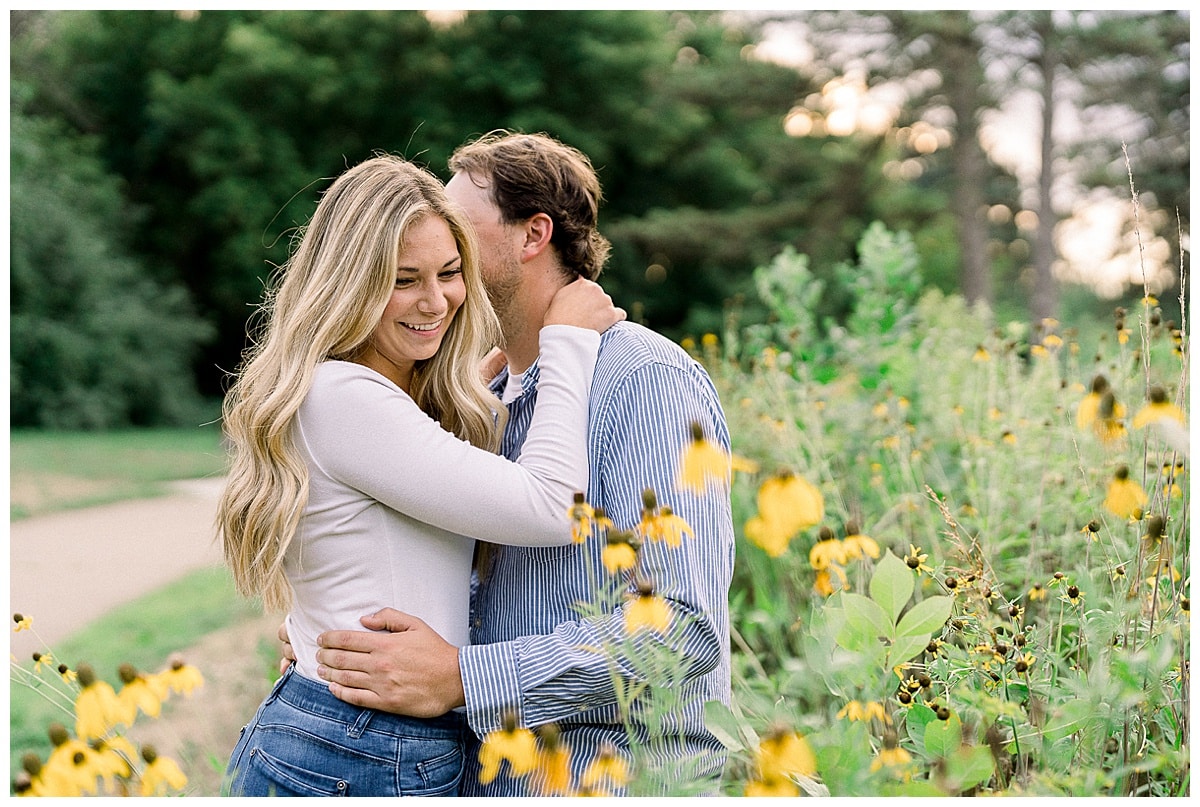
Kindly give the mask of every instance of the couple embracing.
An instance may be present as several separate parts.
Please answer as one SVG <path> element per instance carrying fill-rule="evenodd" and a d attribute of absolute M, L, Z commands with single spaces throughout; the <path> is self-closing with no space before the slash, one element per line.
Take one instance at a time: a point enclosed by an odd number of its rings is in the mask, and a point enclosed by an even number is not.
<path fill-rule="evenodd" d="M 703 704 L 730 697 L 728 595 L 735 546 L 726 478 L 704 493 L 678 485 L 678 460 L 697 430 L 727 451 L 729 438 L 717 393 L 705 371 L 678 346 L 625 318 L 596 282 L 610 248 L 596 228 L 602 188 L 586 156 L 546 135 L 495 132 L 460 147 L 451 158 L 448 185 L 403 159 L 379 155 L 346 171 L 329 187 L 261 309 L 261 327 L 225 403 L 224 428 L 235 451 L 217 519 L 226 558 L 240 592 L 288 614 L 281 628 L 286 669 L 239 738 L 226 771 L 231 795 L 534 795 L 548 792 L 545 781 L 478 766 L 482 739 L 505 729 L 555 726 L 576 783 L 600 759 L 631 760 L 631 744 L 654 737 L 647 763 L 715 795 L 724 758 L 721 743 L 704 727 Z M 618 691 L 641 674 L 624 654 L 627 608 L 651 584 L 674 628 L 657 637 L 683 660 L 677 703 L 653 728 L 620 713 Z M 631 599 L 584 617 L 577 604 L 593 601 L 595 581 L 606 579 L 603 529 L 574 540 L 569 512 L 578 494 L 622 531 L 639 525 L 647 488 L 692 529 L 683 541 L 646 542 L 624 577 Z"/>

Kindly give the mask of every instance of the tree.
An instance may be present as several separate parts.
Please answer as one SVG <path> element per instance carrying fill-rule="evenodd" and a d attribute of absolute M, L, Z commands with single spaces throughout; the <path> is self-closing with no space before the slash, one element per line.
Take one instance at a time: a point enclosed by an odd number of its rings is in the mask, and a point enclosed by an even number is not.
<path fill-rule="evenodd" d="M 55 121 L 26 116 L 20 106 L 25 90 L 19 83 L 13 86 L 15 104 L 10 119 L 11 148 L 10 267 L 11 312 L 10 331 L 10 422 L 12 426 L 87 429 L 134 425 L 197 423 L 202 416 L 189 368 L 197 347 L 212 335 L 211 329 L 193 316 L 184 290 L 152 281 L 123 245 L 122 233 L 131 212 L 122 200 L 119 181 L 106 173 L 94 152 L 94 143 L 76 137 Z"/>

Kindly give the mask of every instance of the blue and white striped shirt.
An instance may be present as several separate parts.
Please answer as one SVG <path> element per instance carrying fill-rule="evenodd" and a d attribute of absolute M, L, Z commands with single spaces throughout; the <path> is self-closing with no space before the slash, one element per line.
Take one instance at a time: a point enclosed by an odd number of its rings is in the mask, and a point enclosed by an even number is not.
<path fill-rule="evenodd" d="M 700 497 L 678 489 L 676 477 L 681 455 L 691 439 L 690 423 L 699 422 L 707 438 L 729 451 L 729 435 L 716 390 L 703 368 L 675 344 L 638 324 L 620 323 L 603 334 L 590 395 L 588 504 L 604 509 L 617 529 L 632 530 L 641 520 L 643 490 L 649 488 L 695 531 L 677 547 L 649 541 L 640 548 L 639 567 L 669 603 L 681 631 L 670 645 L 683 654 L 679 704 L 673 708 L 661 732 L 671 739 L 649 752 L 653 766 L 663 766 L 689 781 L 711 779 L 706 791 L 714 794 L 724 761 L 723 745 L 704 727 L 703 705 L 708 700 L 730 701 L 728 592 L 734 563 L 734 538 L 728 487 L 719 487 Z M 510 778 L 505 770 L 487 786 L 477 782 L 479 738 L 500 727 L 505 712 L 514 710 L 523 726 L 557 723 L 561 740 L 570 747 L 575 779 L 606 744 L 627 754 L 630 744 L 619 714 L 612 665 L 618 665 L 625 680 L 638 680 L 633 661 L 592 650 L 626 641 L 623 610 L 583 619 L 576 604 L 593 600 L 596 582 L 608 576 L 601 562 L 602 538 L 591 536 L 590 545 L 540 548 L 496 546 L 489 571 L 477 583 L 472 600 L 471 645 L 459 650 L 468 721 L 476 736 L 469 745 L 462 796 L 529 795 L 527 780 Z M 518 455 L 534 408 L 538 370 L 536 362 L 524 375 L 522 396 L 512 402 L 501 452 L 511 459 Z M 502 374 L 495 387 L 502 388 L 507 376 Z M 645 734 L 635 719 L 634 732 Z"/>

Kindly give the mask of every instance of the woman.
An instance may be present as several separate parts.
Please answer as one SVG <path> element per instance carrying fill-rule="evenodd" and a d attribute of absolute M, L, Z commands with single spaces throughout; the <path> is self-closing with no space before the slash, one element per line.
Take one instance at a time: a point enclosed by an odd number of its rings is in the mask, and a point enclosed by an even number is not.
<path fill-rule="evenodd" d="M 241 595 L 261 596 L 267 609 L 290 608 L 286 625 L 297 657 L 243 731 L 226 772 L 234 795 L 455 795 L 463 767 L 460 735 L 465 723 L 454 713 L 426 721 L 358 708 L 335 699 L 316 675 L 316 637 L 322 630 L 359 628 L 358 617 L 392 603 L 419 615 L 451 641 L 466 645 L 469 572 L 474 539 L 533 546 L 569 543 L 568 510 L 574 491 L 587 489 L 586 403 L 601 332 L 625 316 L 591 281 L 573 282 L 554 297 L 541 332 L 542 365 L 538 407 L 518 464 L 496 456 L 503 408 L 482 382 L 478 362 L 498 337 L 498 324 L 487 301 L 469 228 L 434 176 L 398 158 L 383 155 L 346 171 L 328 188 L 264 308 L 265 328 L 225 401 L 224 426 L 233 447 L 232 467 L 217 513 L 225 556 Z"/>

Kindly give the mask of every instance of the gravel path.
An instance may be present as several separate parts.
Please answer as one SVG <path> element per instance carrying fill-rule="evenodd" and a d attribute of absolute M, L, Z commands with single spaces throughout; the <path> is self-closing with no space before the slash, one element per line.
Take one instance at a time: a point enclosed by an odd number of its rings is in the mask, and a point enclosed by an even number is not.
<path fill-rule="evenodd" d="M 121 502 L 20 520 L 10 525 L 10 611 L 30 616 L 42 641 L 52 646 L 113 608 L 162 587 L 198 569 L 222 564 L 221 552 L 213 537 L 213 520 L 221 479 L 174 482 L 170 494 L 157 498 Z M 274 635 L 281 617 L 268 615 L 237 622 L 206 637 L 181 653 L 205 675 L 205 686 L 189 698 L 173 697 L 164 707 L 163 715 L 157 720 L 140 719 L 128 734 L 136 743 L 152 742 L 160 752 L 177 760 L 190 778 L 187 795 L 218 796 L 224 766 L 241 729 L 271 686 Z M 10 620 L 10 651 L 19 659 L 27 659 L 40 643 L 28 632 L 13 633 Z"/>

